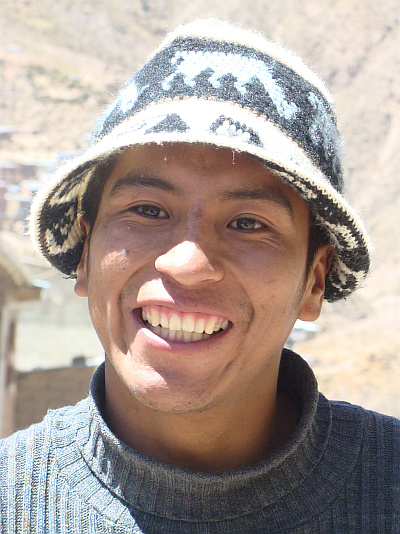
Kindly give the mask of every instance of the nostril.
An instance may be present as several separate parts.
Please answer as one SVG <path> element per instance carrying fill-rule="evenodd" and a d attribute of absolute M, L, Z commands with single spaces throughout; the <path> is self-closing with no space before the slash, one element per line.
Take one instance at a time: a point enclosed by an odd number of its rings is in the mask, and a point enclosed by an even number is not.
<path fill-rule="evenodd" d="M 223 276 L 223 271 L 216 259 L 211 259 L 204 249 L 194 242 L 184 241 L 157 258 L 155 262 L 155 266 L 158 271 L 168 275 L 175 279 L 180 283 L 189 285 L 200 283 L 204 281 L 215 281 L 220 280 Z"/>

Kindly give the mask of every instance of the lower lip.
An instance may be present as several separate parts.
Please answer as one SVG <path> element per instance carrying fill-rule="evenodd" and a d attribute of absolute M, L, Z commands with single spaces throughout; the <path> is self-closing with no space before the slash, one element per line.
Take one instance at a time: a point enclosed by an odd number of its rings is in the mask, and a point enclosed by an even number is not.
<path fill-rule="evenodd" d="M 152 346 L 152 347 L 170 352 L 182 352 L 189 353 L 196 352 L 207 349 L 215 343 L 223 340 L 230 330 L 230 327 L 213 335 L 209 339 L 188 342 L 167 340 L 156 334 L 144 325 L 140 315 L 140 310 L 136 310 L 133 314 L 134 321 L 138 329 L 137 335 L 141 337 L 145 343 Z"/>

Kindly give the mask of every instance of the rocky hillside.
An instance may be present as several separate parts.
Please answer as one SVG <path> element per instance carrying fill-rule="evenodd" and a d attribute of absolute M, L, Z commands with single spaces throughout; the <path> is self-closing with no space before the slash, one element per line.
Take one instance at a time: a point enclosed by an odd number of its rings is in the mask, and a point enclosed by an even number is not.
<path fill-rule="evenodd" d="M 0 7 L 0 124 L 14 127 L 17 131 L 8 141 L 0 141 L 0 160 L 43 158 L 52 158 L 55 152 L 71 152 L 82 148 L 98 114 L 125 80 L 155 47 L 166 31 L 197 16 L 218 16 L 261 31 L 270 38 L 279 40 L 303 57 L 325 80 L 336 98 L 341 128 L 346 142 L 347 196 L 357 207 L 370 231 L 375 251 L 372 272 L 364 288 L 347 302 L 328 307 L 320 321 L 321 332 L 317 338 L 299 348 L 311 356 L 322 386 L 331 396 L 347 398 L 400 416 L 400 404 L 397 393 L 400 376 L 400 233 L 399 229 L 400 191 L 399 169 L 400 165 L 400 1 L 334 0 L 250 0 L 246 2 L 219 0 L 192 2 L 180 0 L 85 0 L 2 0 Z"/>

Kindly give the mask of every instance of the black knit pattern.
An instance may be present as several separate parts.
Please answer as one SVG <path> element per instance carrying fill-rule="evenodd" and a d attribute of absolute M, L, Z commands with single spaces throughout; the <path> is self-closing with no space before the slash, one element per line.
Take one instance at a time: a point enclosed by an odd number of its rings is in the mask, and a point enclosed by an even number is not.
<path fill-rule="evenodd" d="M 275 123 L 316 161 L 325 175 L 329 177 L 333 186 L 341 192 L 343 184 L 341 162 L 338 156 L 338 150 L 340 145 L 335 116 L 327 101 L 318 89 L 286 65 L 274 58 L 255 50 L 242 45 L 188 37 L 177 39 L 167 48 L 159 52 L 130 79 L 116 101 L 115 106 L 98 124 L 94 134 L 94 141 L 107 135 L 119 124 L 154 102 L 170 99 L 191 97 L 233 102 L 249 109 Z M 221 72 L 221 77 L 208 65 L 194 77 L 193 85 L 188 84 L 178 67 L 185 59 L 173 60 L 181 54 L 182 50 L 187 54 L 196 53 L 200 56 L 205 53 L 218 54 L 221 58 L 225 54 L 228 58 L 234 55 L 251 59 L 254 65 L 256 61 L 265 66 L 265 72 L 269 72 L 274 83 L 281 91 L 282 99 L 297 108 L 297 112 L 288 118 L 278 110 L 276 102 L 257 76 L 251 76 L 241 91 L 237 89 L 238 78 L 232 73 Z M 210 82 L 211 75 L 217 75 L 219 86 Z M 327 136 L 327 124 L 332 137 Z M 164 82 L 170 79 L 167 89 Z M 130 100 L 126 101 L 126 96 L 130 94 Z"/>

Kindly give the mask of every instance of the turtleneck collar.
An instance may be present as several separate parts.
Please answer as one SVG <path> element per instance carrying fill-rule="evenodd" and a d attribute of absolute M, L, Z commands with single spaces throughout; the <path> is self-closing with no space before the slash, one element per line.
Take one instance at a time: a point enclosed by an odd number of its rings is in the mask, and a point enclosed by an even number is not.
<path fill-rule="evenodd" d="M 70 414 L 58 423 L 59 436 L 71 449 L 69 463 L 64 457 L 59 459 L 59 465 L 65 476 L 70 476 L 72 457 L 84 459 L 88 475 L 89 471 L 95 475 L 96 483 L 92 483 L 92 493 L 83 496 L 105 514 L 103 503 L 110 500 L 110 492 L 129 510 L 131 519 L 137 514 L 143 518 L 151 517 L 153 521 L 176 521 L 198 523 L 236 521 L 235 528 L 240 528 L 240 522 L 252 516 L 268 521 L 277 529 L 289 528 L 306 521 L 310 514 L 314 515 L 336 497 L 356 461 L 361 441 L 362 423 L 349 417 L 340 425 L 333 423 L 330 403 L 318 392 L 316 380 L 311 369 L 301 357 L 291 351 L 283 350 L 278 387 L 290 395 L 301 407 L 301 417 L 296 430 L 283 448 L 256 465 L 237 471 L 228 471 L 221 474 L 213 474 L 194 472 L 163 464 L 132 450 L 111 433 L 101 415 L 101 407 L 104 400 L 104 365 L 100 366 L 93 377 L 90 397 L 75 407 L 73 421 Z M 75 490 L 88 492 L 87 488 L 75 480 Z M 343 423 L 346 431 L 343 436 Z M 119 516 L 123 515 L 122 507 Z"/>

